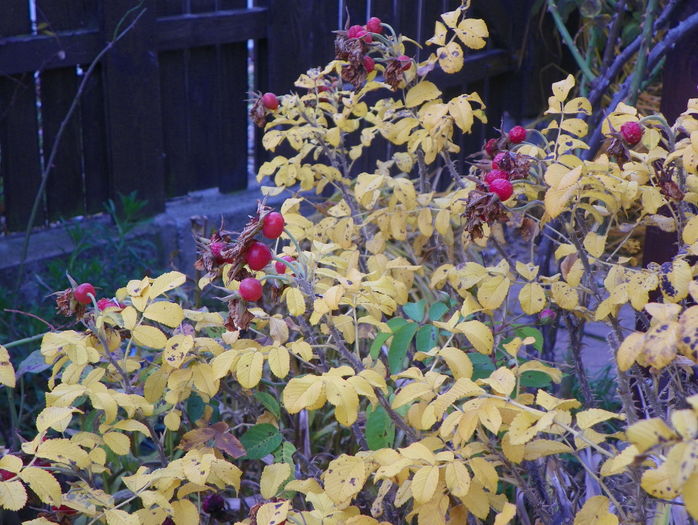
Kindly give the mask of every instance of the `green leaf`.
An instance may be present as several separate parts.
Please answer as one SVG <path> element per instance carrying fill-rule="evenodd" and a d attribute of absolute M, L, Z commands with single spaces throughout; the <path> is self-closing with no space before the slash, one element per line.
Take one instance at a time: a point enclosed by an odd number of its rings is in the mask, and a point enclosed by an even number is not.
<path fill-rule="evenodd" d="M 397 330 L 394 335 L 388 353 L 388 363 L 391 374 L 398 373 L 402 368 L 403 362 L 408 352 L 409 347 L 419 327 L 418 323 L 409 322 Z"/>
<path fill-rule="evenodd" d="M 239 438 L 248 454 L 240 459 L 248 459 L 257 460 L 275 451 L 284 439 L 278 429 L 272 424 L 265 423 L 254 425 Z"/>
<path fill-rule="evenodd" d="M 276 417 L 276 419 L 280 419 L 280 406 L 278 401 L 275 397 L 268 393 L 260 391 L 256 391 L 254 394 L 255 399 L 261 403 L 266 409 Z"/>
<path fill-rule="evenodd" d="M 467 353 L 473 365 L 473 375 L 472 380 L 474 381 L 481 378 L 489 377 L 495 369 L 495 367 L 490 358 L 486 355 L 475 352 Z"/>
<path fill-rule="evenodd" d="M 417 351 L 426 352 L 430 350 L 436 345 L 438 334 L 438 328 L 432 325 L 426 325 L 419 328 L 416 335 L 416 347 Z"/>
<path fill-rule="evenodd" d="M 19 378 L 25 373 L 36 374 L 51 368 L 51 364 L 46 364 L 44 357 L 39 350 L 35 350 L 26 357 L 19 365 L 16 371 L 16 377 Z"/>
<path fill-rule="evenodd" d="M 448 310 L 448 305 L 442 302 L 438 302 L 431 305 L 428 316 L 430 321 L 439 321 Z"/>
<path fill-rule="evenodd" d="M 529 337 L 534 337 L 536 341 L 532 344 L 536 350 L 540 352 L 543 348 L 543 336 L 541 332 L 537 329 L 533 327 L 528 326 L 524 326 L 516 329 L 515 334 L 522 339 Z"/>
<path fill-rule="evenodd" d="M 370 348 L 370 354 L 372 359 L 377 359 L 381 348 L 385 343 L 392 335 L 391 333 L 379 333 L 375 338 Z"/>
<path fill-rule="evenodd" d="M 400 317 L 389 319 L 386 323 L 390 328 L 393 333 L 394 333 L 410 321 Z"/>
<path fill-rule="evenodd" d="M 277 463 L 283 462 L 291 465 L 293 470 L 295 466 L 293 459 L 293 455 L 297 449 L 291 442 L 287 441 L 283 441 L 282 445 L 275 451 L 274 455 L 275 459 L 274 462 Z"/>
<path fill-rule="evenodd" d="M 528 372 L 524 372 L 520 377 L 520 385 L 524 387 L 543 388 L 551 385 L 552 383 L 550 376 L 541 372 L 535 371 L 530 371 Z"/>
<path fill-rule="evenodd" d="M 402 307 L 405 314 L 411 319 L 417 322 L 421 322 L 424 318 L 424 313 L 425 305 L 426 301 L 423 299 L 419 301 L 407 303 Z"/>
<path fill-rule="evenodd" d="M 186 409 L 189 420 L 193 422 L 198 420 L 202 418 L 204 414 L 204 410 L 205 404 L 202 398 L 197 394 L 193 392 L 187 400 Z"/>
<path fill-rule="evenodd" d="M 365 428 L 366 441 L 371 450 L 378 450 L 382 448 L 392 448 L 395 435 L 395 426 L 385 410 L 380 405 L 374 410 L 367 409 L 368 413 Z"/>

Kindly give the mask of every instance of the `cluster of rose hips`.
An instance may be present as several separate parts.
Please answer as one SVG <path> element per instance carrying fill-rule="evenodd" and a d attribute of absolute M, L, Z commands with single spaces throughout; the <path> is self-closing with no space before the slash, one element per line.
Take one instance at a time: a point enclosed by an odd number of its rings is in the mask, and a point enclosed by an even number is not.
<path fill-rule="evenodd" d="M 273 257 L 271 250 L 267 245 L 258 241 L 256 241 L 250 244 L 244 255 L 245 261 L 251 270 L 258 271 L 263 270 L 271 261 Z M 270 212 L 264 217 L 262 227 L 262 233 L 267 239 L 274 240 L 281 236 L 284 230 L 285 222 L 283 215 L 278 212 Z M 241 281 L 238 289 L 241 298 L 250 302 L 257 302 L 262 296 L 262 283 L 257 278 L 249 277 Z M 277 273 L 282 275 L 286 270 L 286 265 L 280 261 L 276 261 L 274 267 Z M 281 258 L 288 262 L 292 262 L 296 260 L 289 256 L 285 256 Z M 212 242 L 211 249 L 215 255 L 214 247 Z"/>
<path fill-rule="evenodd" d="M 498 143 L 498 139 L 489 139 L 485 145 L 485 151 L 492 159 L 491 166 L 491 170 L 487 172 L 483 180 L 490 191 L 498 196 L 501 201 L 506 201 L 513 195 L 513 186 L 510 180 L 510 173 L 503 169 L 501 164 L 507 155 L 512 155 L 512 153 L 505 151 L 497 151 Z M 526 139 L 527 132 L 525 128 L 521 126 L 516 126 L 511 129 L 507 135 L 508 142 L 512 144 L 518 144 L 522 142 Z"/>
<path fill-rule="evenodd" d="M 382 21 L 377 17 L 371 17 L 364 26 L 358 25 L 351 26 L 347 31 L 346 36 L 350 39 L 359 39 L 368 44 L 373 43 L 372 33 L 379 35 L 383 33 L 383 28 Z M 406 55 L 399 55 L 396 59 L 401 65 L 402 72 L 408 70 L 412 63 L 412 59 Z M 375 68 L 375 60 L 367 54 L 363 58 L 363 64 L 367 73 L 371 73 Z"/>

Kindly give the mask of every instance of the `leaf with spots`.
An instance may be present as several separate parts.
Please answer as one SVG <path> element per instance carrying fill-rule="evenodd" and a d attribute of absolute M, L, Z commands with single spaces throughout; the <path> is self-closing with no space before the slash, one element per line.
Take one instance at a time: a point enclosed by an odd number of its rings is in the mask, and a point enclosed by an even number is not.
<path fill-rule="evenodd" d="M 363 459 L 356 457 L 343 454 L 336 459 L 330 462 L 324 474 L 324 484 L 326 493 L 335 503 L 340 504 L 351 500 L 362 489 L 366 479 L 366 470 Z"/>

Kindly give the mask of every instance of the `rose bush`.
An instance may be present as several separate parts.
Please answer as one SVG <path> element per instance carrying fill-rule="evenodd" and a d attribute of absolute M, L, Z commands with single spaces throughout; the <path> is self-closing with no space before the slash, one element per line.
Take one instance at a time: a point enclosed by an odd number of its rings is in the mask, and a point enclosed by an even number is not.
<path fill-rule="evenodd" d="M 84 306 L 71 288 L 58 297 L 82 326 L 44 335 L 40 352 L 53 368 L 35 438 L 1 459 L 0 506 L 16 511 L 29 504 L 42 509 L 30 523 L 188 524 L 238 521 L 249 524 L 496 523 L 644 523 L 657 516 L 698 519 L 698 389 L 691 366 L 698 361 L 698 286 L 694 280 L 698 250 L 698 99 L 672 126 L 659 115 L 643 116 L 621 103 L 603 125 L 609 147 L 594 160 L 582 161 L 590 102 L 570 96 L 574 77 L 553 84 L 546 128 L 504 130 L 460 166 L 458 136 L 486 119 L 484 104 L 476 92 L 447 99 L 428 74 L 436 67 L 453 74 L 463 67 L 464 48 L 480 49 L 488 36 L 484 21 L 468 18 L 465 7 L 442 15 L 428 44 L 433 51 L 422 63 L 406 57 L 409 40 L 378 20 L 336 35 L 337 60 L 299 76 L 296 94 L 260 96 L 252 115 L 265 130 L 263 146 L 278 153 L 258 171 L 264 195 L 292 192 L 276 212 L 261 201 L 256 216 L 238 233 L 221 229 L 198 239 L 200 288 L 219 295 L 225 310 L 186 308 L 185 276 L 178 272 L 131 281 L 116 293 L 114 307 Z M 553 323 L 569 331 L 578 351 L 585 322 L 607 322 L 609 355 L 615 364 L 620 410 L 600 409 L 588 391 L 581 399 L 565 397 L 563 378 L 586 381 L 580 354 L 541 357 L 541 325 Z M 675 233 L 678 250 L 672 262 L 642 268 L 639 258 L 643 230 L 650 225 Z M 536 261 L 537 241 L 551 239 L 556 271 L 548 276 Z M 355 168 L 366 149 L 387 142 L 389 155 L 364 172 Z M 15 385 L 8 353 L 3 347 L 0 378 L 9 388 Z M 623 324 L 618 314 L 625 308 L 636 312 L 642 332 Z"/>

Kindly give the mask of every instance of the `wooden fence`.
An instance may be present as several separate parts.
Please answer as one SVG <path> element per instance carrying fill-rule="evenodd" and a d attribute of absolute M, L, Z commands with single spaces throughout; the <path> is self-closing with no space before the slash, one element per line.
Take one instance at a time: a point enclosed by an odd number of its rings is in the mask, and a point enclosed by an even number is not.
<path fill-rule="evenodd" d="M 3 191 L 5 230 L 16 231 L 25 228 L 50 150 L 88 68 L 105 46 L 139 16 L 133 28 L 108 51 L 90 76 L 72 118 L 66 124 L 35 224 L 101 211 L 104 200 L 135 190 L 147 201 L 151 214 L 163 210 L 166 200 L 199 189 L 216 187 L 225 192 L 246 188 L 250 167 L 258 164 L 259 148 L 250 148 L 247 109 L 250 88 L 286 93 L 300 72 L 328 61 L 333 55 L 333 29 L 344 26 L 348 16 L 353 23 L 363 23 L 368 15 L 379 16 L 418 41 L 430 37 L 438 14 L 461 3 L 456 0 L 254 0 L 202 0 L 4 0 L 0 20 L 0 175 Z M 478 90 L 489 105 L 491 122 L 496 125 L 508 99 L 512 113 L 521 109 L 522 97 L 511 94 L 511 89 L 525 90 L 521 81 L 512 87 L 512 76 L 502 76 L 514 68 L 513 52 L 520 50 L 525 20 L 533 0 L 491 0 L 474 2 L 475 15 L 485 18 L 493 35 L 487 49 L 470 55 L 461 74 L 442 79 L 448 95 L 465 90 Z M 481 144 L 483 128 L 466 140 Z"/>

